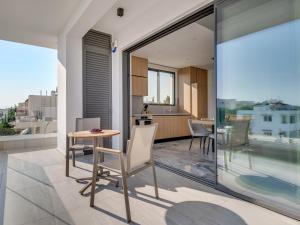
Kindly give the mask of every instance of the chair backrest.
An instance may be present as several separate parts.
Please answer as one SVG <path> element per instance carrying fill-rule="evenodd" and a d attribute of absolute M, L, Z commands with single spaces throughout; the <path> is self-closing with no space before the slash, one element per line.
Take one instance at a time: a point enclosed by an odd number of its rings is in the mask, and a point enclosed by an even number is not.
<path fill-rule="evenodd" d="M 83 131 L 90 130 L 94 128 L 96 128 L 100 129 L 101 120 L 100 117 L 95 117 L 97 118 L 76 118 L 76 128 L 75 126 L 76 131 Z M 75 144 L 79 144 L 90 145 L 93 143 L 92 140 L 84 139 L 76 139 L 75 142 Z"/>
<path fill-rule="evenodd" d="M 196 136 L 200 134 L 203 135 L 208 135 L 209 133 L 208 129 L 202 124 L 200 120 L 193 119 L 189 119 L 188 122 L 189 128 L 192 136 Z"/>
<path fill-rule="evenodd" d="M 239 146 L 244 145 L 249 143 L 248 135 L 250 123 L 250 120 L 246 119 L 231 119 L 230 118 L 229 123 L 231 126 L 231 128 L 229 134 L 229 141 L 228 141 L 231 146 Z"/>
<path fill-rule="evenodd" d="M 131 138 L 128 143 L 127 150 L 127 171 L 134 170 L 132 169 L 137 168 L 143 165 L 148 162 L 150 162 L 153 160 L 152 155 L 152 150 L 156 132 L 158 125 L 159 124 L 150 124 L 152 125 L 147 125 L 133 126 L 131 136 Z"/>

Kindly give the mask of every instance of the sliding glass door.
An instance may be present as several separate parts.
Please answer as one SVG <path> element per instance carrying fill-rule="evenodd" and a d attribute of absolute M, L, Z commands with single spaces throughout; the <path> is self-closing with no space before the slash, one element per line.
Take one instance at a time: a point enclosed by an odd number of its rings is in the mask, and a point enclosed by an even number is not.
<path fill-rule="evenodd" d="M 216 46 L 217 94 L 217 149 L 218 187 L 242 196 L 299 219 L 300 205 L 300 18 L 300 0 L 226 0 L 216 4 L 216 22 L 217 42 Z"/>

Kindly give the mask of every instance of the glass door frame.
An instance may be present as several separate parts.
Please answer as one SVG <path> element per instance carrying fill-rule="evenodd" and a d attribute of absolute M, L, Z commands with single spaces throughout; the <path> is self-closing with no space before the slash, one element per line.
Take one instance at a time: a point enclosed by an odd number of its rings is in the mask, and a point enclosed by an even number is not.
<path fill-rule="evenodd" d="M 215 172 L 216 170 L 215 177 L 215 189 L 251 203 L 258 205 L 262 207 L 273 211 L 286 216 L 300 221 L 300 213 L 298 217 L 293 214 L 288 212 L 289 211 L 284 211 L 270 204 L 269 204 L 262 200 L 248 196 L 232 190 L 225 186 L 219 183 L 218 176 L 218 163 L 217 158 L 218 154 L 217 137 L 217 132 L 215 132 L 215 148 L 216 152 L 215 157 Z M 218 21 L 217 19 L 218 5 L 223 4 L 230 4 L 230 3 L 239 1 L 241 0 L 215 0 L 214 3 L 214 11 L 215 21 L 214 25 L 215 29 L 214 38 L 214 47 L 215 53 L 214 51 L 215 56 L 214 61 L 214 65 L 215 83 L 214 81 L 215 89 L 215 131 L 217 130 L 217 123 L 218 107 L 217 103 L 218 95 L 218 82 L 217 63 L 218 59 L 217 54 L 217 42 L 218 32 L 217 25 Z"/>

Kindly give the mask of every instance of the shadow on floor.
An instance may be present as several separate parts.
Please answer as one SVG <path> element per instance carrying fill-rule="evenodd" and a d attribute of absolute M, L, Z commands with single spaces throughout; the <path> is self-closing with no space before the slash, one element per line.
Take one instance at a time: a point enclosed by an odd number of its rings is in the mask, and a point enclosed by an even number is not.
<path fill-rule="evenodd" d="M 300 187 L 298 186 L 277 178 L 270 176 L 266 176 L 246 175 L 241 175 L 236 178 L 237 183 L 244 187 L 253 191 L 256 192 L 269 196 L 279 196 L 283 198 L 285 198 L 292 202 L 298 203 L 300 200 Z"/>
<path fill-rule="evenodd" d="M 177 188 L 184 187 L 195 189 L 201 189 L 206 192 L 228 197 L 229 198 L 234 198 L 234 197 L 218 191 L 212 188 L 207 187 L 204 183 L 200 183 L 196 181 L 192 182 L 186 182 L 186 177 L 181 179 L 177 179 L 174 182 L 174 178 L 169 177 L 170 175 L 169 171 L 164 169 L 159 171 L 156 165 L 156 170 L 158 177 L 158 185 L 160 189 L 164 189 L 170 191 L 177 192 Z M 153 175 L 151 169 L 148 169 L 134 176 L 129 178 L 128 182 L 129 190 L 133 191 L 133 194 L 136 188 L 148 186 L 153 186 Z M 76 161 L 87 164 L 92 165 L 93 159 L 92 155 L 85 155 L 76 157 Z M 115 160 L 114 156 L 109 155 L 105 155 L 105 160 Z M 99 191 L 104 188 L 111 188 L 115 190 L 115 182 L 109 187 L 103 187 L 99 187 Z M 76 167 L 81 169 L 81 167 L 77 162 Z M 122 183 L 119 176 L 120 184 Z M 90 171 L 92 171 L 92 167 L 90 167 Z M 161 178 L 165 179 L 161 182 Z M 138 179 L 135 178 L 138 177 Z M 174 175 L 175 177 L 175 172 Z"/>
<path fill-rule="evenodd" d="M 167 224 L 184 224 L 195 225 L 206 224 L 239 225 L 247 225 L 247 223 L 238 215 L 230 210 L 215 204 L 205 202 L 197 201 L 187 201 L 176 204 L 168 209 L 165 218 Z"/>

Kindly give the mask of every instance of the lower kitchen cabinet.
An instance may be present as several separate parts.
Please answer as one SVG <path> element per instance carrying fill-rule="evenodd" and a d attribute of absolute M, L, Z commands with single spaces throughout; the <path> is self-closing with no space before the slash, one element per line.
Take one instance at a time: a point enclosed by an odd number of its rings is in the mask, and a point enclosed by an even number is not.
<path fill-rule="evenodd" d="M 158 123 L 158 129 L 156 135 L 156 140 L 161 139 L 171 138 L 189 136 L 191 135 L 189 129 L 188 124 L 188 120 L 192 117 L 189 115 L 164 115 L 160 116 L 153 116 L 153 123 Z"/>

